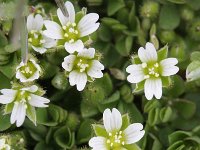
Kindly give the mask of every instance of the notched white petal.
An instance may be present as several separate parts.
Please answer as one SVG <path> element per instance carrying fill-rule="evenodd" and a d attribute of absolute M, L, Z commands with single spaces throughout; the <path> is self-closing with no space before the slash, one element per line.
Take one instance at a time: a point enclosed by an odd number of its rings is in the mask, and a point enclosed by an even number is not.
<path fill-rule="evenodd" d="M 132 144 L 137 142 L 144 136 L 145 132 L 143 129 L 143 125 L 140 123 L 135 123 L 130 125 L 124 130 L 125 138 L 125 143 L 128 144 Z"/>
<path fill-rule="evenodd" d="M 66 56 L 64 59 L 64 63 L 63 61 L 62 66 L 66 71 L 70 72 L 73 68 L 75 59 L 76 59 L 76 56 L 74 55 L 68 55 L 70 56 Z"/>
<path fill-rule="evenodd" d="M 78 52 L 82 51 L 84 47 L 84 45 L 82 41 L 80 40 L 75 41 L 77 42 L 71 43 L 67 43 L 66 41 L 65 46 L 66 51 L 70 53 L 74 53 L 75 51 Z"/>

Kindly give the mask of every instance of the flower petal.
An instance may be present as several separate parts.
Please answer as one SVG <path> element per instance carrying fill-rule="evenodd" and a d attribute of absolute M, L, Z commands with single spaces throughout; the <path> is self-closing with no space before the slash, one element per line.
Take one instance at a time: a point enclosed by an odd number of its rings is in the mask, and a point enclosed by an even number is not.
<path fill-rule="evenodd" d="M 16 91 L 14 95 L 0 95 L 0 103 L 3 104 L 7 104 L 12 102 L 13 100 L 14 102 Z"/>
<path fill-rule="evenodd" d="M 65 6 L 67 9 L 69 16 L 69 21 L 72 23 L 76 22 L 75 21 L 75 10 L 73 4 L 71 2 L 67 1 L 65 4 Z"/>
<path fill-rule="evenodd" d="M 14 124 L 17 119 L 18 115 L 17 117 L 18 113 L 17 115 L 19 103 L 15 103 L 11 114 L 10 120 L 11 124 Z"/>
<path fill-rule="evenodd" d="M 160 64 L 162 68 L 162 74 L 161 72 L 162 76 L 170 76 L 176 74 L 179 70 L 180 69 L 176 66 L 175 66 L 178 62 L 179 61 L 175 58 L 169 58 L 162 60 L 160 63 Z"/>
<path fill-rule="evenodd" d="M 71 73 L 70 71 L 69 77 L 69 81 L 71 86 L 77 85 L 75 86 L 77 86 L 77 90 L 80 91 L 82 91 L 84 88 L 87 82 L 87 74 L 86 76 L 85 72 L 81 72 L 83 73 L 76 71 L 72 71 Z"/>
<path fill-rule="evenodd" d="M 17 91 L 16 90 L 8 89 L 4 89 L 0 90 L 0 91 L 3 95 L 10 96 L 15 96 L 15 95 Z"/>
<path fill-rule="evenodd" d="M 56 43 L 57 41 L 53 39 L 49 38 L 44 35 L 43 36 L 43 37 L 45 41 L 46 42 L 42 45 L 46 48 L 51 48 L 56 46 Z"/>
<path fill-rule="evenodd" d="M 89 146 L 92 147 L 92 150 L 107 150 L 106 142 L 106 138 L 102 137 L 95 137 L 91 138 L 89 142 Z"/>
<path fill-rule="evenodd" d="M 66 25 L 69 20 L 69 18 L 63 15 L 63 14 L 60 8 L 58 8 L 57 11 L 57 15 L 62 26 Z"/>
<path fill-rule="evenodd" d="M 76 56 L 74 55 L 68 55 L 70 56 L 66 56 L 64 59 L 64 63 L 63 61 L 62 66 L 66 71 L 70 72 L 73 68 L 75 59 L 76 59 Z"/>
<path fill-rule="evenodd" d="M 111 113 L 110 109 L 106 109 L 103 114 L 103 118 L 104 126 L 107 132 L 109 133 L 113 131 L 114 130 L 120 130 L 122 123 L 122 118 L 120 112 L 116 109 L 114 107 Z"/>
<path fill-rule="evenodd" d="M 32 45 L 31 47 L 37 52 L 39 52 L 41 54 L 45 53 L 47 50 L 46 48 L 42 47 L 36 47 Z"/>
<path fill-rule="evenodd" d="M 141 63 L 140 65 L 130 65 L 126 68 L 126 72 L 130 73 L 130 74 L 127 78 L 127 80 L 131 83 L 138 83 L 144 80 L 144 75 L 145 77 Z"/>
<path fill-rule="evenodd" d="M 144 84 L 145 90 L 144 89 L 145 93 L 145 97 L 149 100 L 151 100 L 153 97 L 154 94 L 156 98 L 159 99 L 161 98 L 162 94 L 162 82 L 160 78 L 156 78 L 158 79 L 147 79 L 145 82 L 145 86 Z"/>
<path fill-rule="evenodd" d="M 45 28 L 46 26 L 47 30 L 43 31 L 43 34 L 48 37 L 54 39 L 63 39 L 63 31 L 59 24 L 55 23 L 57 22 L 51 21 L 46 20 L 45 22 L 44 20 Z"/>
<path fill-rule="evenodd" d="M 32 93 L 36 92 L 38 89 L 39 88 L 35 85 L 34 85 L 20 89 L 23 91 L 28 91 Z"/>
<path fill-rule="evenodd" d="M 87 49 L 85 48 L 81 50 L 78 54 L 79 57 L 89 58 L 88 59 L 94 58 L 95 53 L 95 49 L 93 48 L 91 48 Z"/>
<path fill-rule="evenodd" d="M 97 60 L 93 60 L 91 64 L 91 66 L 89 70 L 87 72 L 88 75 L 95 78 L 99 78 L 103 77 L 103 74 L 101 70 L 104 70 L 104 66 Z"/>
<path fill-rule="evenodd" d="M 42 16 L 38 14 L 34 17 L 36 18 L 34 18 L 33 14 L 30 14 L 27 18 L 27 29 L 30 33 L 31 30 L 38 30 L 36 31 L 41 30 L 42 30 L 44 20 L 43 22 L 43 20 Z"/>
<path fill-rule="evenodd" d="M 29 102 L 29 104 L 35 107 L 48 107 L 48 105 L 45 105 L 50 102 L 50 100 L 46 98 L 33 94 L 30 95 L 31 99 L 27 102 Z"/>
<path fill-rule="evenodd" d="M 146 62 L 157 61 L 157 53 L 155 48 L 153 44 L 148 42 L 147 41 L 145 48 L 147 49 L 145 49 L 142 47 L 140 47 L 138 51 L 138 55 L 140 59 L 142 62 Z"/>
<path fill-rule="evenodd" d="M 66 41 L 65 46 L 66 51 L 70 53 L 74 53 L 75 51 L 80 52 L 82 49 L 83 51 L 84 46 L 83 42 L 80 40 L 77 41 L 73 43 L 67 43 Z"/>
<path fill-rule="evenodd" d="M 99 15 L 95 13 L 90 13 L 86 15 L 79 21 L 78 26 L 78 28 L 80 32 L 80 36 L 83 37 L 92 33 L 96 31 L 98 28 L 100 24 L 98 23 L 96 23 L 99 18 Z"/>
<path fill-rule="evenodd" d="M 18 107 L 16 114 L 16 126 L 19 127 L 23 124 L 26 116 L 26 111 L 25 104 L 24 103 L 20 103 L 19 102 Z"/>
<path fill-rule="evenodd" d="M 132 144 L 137 142 L 144 136 L 145 132 L 145 131 L 141 129 L 143 129 L 143 125 L 140 123 L 135 123 L 130 125 L 124 130 L 125 138 L 126 139 L 125 142 L 127 144 Z"/>

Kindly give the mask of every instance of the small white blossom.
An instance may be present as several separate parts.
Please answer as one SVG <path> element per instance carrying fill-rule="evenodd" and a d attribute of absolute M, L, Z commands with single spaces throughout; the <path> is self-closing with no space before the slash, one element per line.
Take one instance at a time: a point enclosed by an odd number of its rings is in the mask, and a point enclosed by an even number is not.
<path fill-rule="evenodd" d="M 178 62 L 179 61 L 175 58 L 169 58 L 162 60 L 158 60 L 158 56 L 155 48 L 153 44 L 148 42 L 145 48 L 141 47 L 139 48 L 138 53 L 139 58 L 141 62 L 141 64 L 134 64 L 127 67 L 126 71 L 131 74 L 127 77 L 127 80 L 131 83 L 135 83 L 137 84 L 144 81 L 144 89 L 145 95 L 148 100 L 152 99 L 155 94 L 156 99 L 160 99 L 162 95 L 162 77 L 165 77 L 170 76 L 175 74 L 179 71 L 179 67 L 175 66 Z"/>
<path fill-rule="evenodd" d="M 48 48 L 54 47 L 56 45 L 56 41 L 53 39 L 49 38 L 44 35 L 42 30 L 44 23 L 44 21 L 41 15 L 37 14 L 34 18 L 34 16 L 35 15 L 31 14 L 27 17 L 27 23 L 28 37 L 28 41 L 31 46 L 35 51 L 40 53 L 41 54 L 45 53 L 46 52 Z"/>
<path fill-rule="evenodd" d="M 67 1 L 65 4 L 65 6 L 68 12 L 69 16 L 69 17 L 64 16 L 60 9 L 61 8 L 58 8 L 57 13 L 57 15 L 59 19 L 61 25 L 53 21 L 48 21 L 48 20 L 44 22 L 45 25 L 47 30 L 44 31 L 44 34 L 48 37 L 54 39 L 60 40 L 65 43 L 73 43 L 75 42 L 82 37 L 89 35 L 97 30 L 99 26 L 99 23 L 97 22 L 99 18 L 99 15 L 95 13 L 91 13 L 87 14 L 83 17 L 82 17 L 78 23 L 75 22 L 75 12 L 73 4 L 71 2 Z"/>
<path fill-rule="evenodd" d="M 6 142 L 6 139 L 5 138 L 1 138 L 0 141 L 0 150 L 10 150 L 11 149 L 10 144 L 9 146 Z"/>
<path fill-rule="evenodd" d="M 49 107 L 46 104 L 50 102 L 50 100 L 41 96 L 37 95 L 38 88 L 36 85 L 32 85 L 32 86 L 24 88 L 14 89 L 4 89 L 0 90 L 0 92 L 4 95 L 0 95 L 0 103 L 2 104 L 6 104 L 5 110 L 4 110 L 6 115 L 7 114 L 11 113 L 10 121 L 12 125 L 13 124 L 16 122 L 16 126 L 18 127 L 22 125 L 24 121 L 26 116 L 35 124 L 36 124 L 36 116 L 35 107 Z"/>
<path fill-rule="evenodd" d="M 30 82 L 36 80 L 34 79 L 38 79 L 41 73 L 41 67 L 36 63 L 34 59 L 29 59 L 27 63 L 25 65 L 22 61 L 18 67 L 17 65 L 16 72 L 16 78 L 20 80 L 22 82 Z"/>
<path fill-rule="evenodd" d="M 103 119 L 104 127 L 107 133 L 107 134 L 105 137 L 101 136 L 94 137 L 90 139 L 89 144 L 90 147 L 92 147 L 92 150 L 106 150 L 119 149 L 119 150 L 123 149 L 125 150 L 126 148 L 124 146 L 138 142 L 143 136 L 144 136 L 145 132 L 143 129 L 143 125 L 139 123 L 134 123 L 128 126 L 125 130 L 121 130 L 122 126 L 122 117 L 120 113 L 117 109 L 113 108 L 112 111 L 112 113 L 110 109 L 106 109 L 103 114 Z"/>
<path fill-rule="evenodd" d="M 68 49 L 68 52 L 74 52 L 76 50 L 79 53 L 75 54 L 70 54 L 70 55 L 65 57 L 62 66 L 69 74 L 69 81 L 71 86 L 72 86 L 76 85 L 78 90 L 81 91 L 83 90 L 88 80 L 94 80 L 94 78 L 99 78 L 103 77 L 102 69 L 103 70 L 104 70 L 104 66 L 97 60 L 95 58 L 95 49 L 93 48 L 88 48 L 90 49 L 84 48 L 83 42 L 79 40 L 79 41 L 76 42 L 76 46 L 74 51 L 74 49 Z M 69 47 L 72 48 L 74 47 Z"/>

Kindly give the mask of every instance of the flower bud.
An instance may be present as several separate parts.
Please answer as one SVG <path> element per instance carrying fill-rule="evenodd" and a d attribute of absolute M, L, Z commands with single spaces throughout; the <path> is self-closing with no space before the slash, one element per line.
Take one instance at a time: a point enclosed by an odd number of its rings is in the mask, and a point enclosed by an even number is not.
<path fill-rule="evenodd" d="M 63 74 L 65 73 L 57 73 L 54 77 L 51 82 L 54 87 L 61 90 L 65 90 L 68 86 L 69 88 L 69 84 L 68 80 L 67 80 L 65 75 Z"/>
<path fill-rule="evenodd" d="M 194 19 L 192 23 L 191 21 L 191 23 L 188 27 L 188 32 L 192 39 L 194 39 L 196 41 L 200 41 L 200 19 Z"/>
<path fill-rule="evenodd" d="M 188 7 L 182 7 L 181 12 L 181 18 L 186 21 L 189 21 L 193 19 L 194 17 L 194 11 Z"/>
<path fill-rule="evenodd" d="M 161 31 L 161 34 L 160 32 L 159 37 L 161 41 L 163 44 L 170 43 L 174 41 L 176 37 L 176 35 L 174 31 L 166 30 L 165 31 Z"/>
<path fill-rule="evenodd" d="M 68 127 L 73 131 L 75 131 L 80 122 L 79 119 L 78 115 L 77 115 L 74 113 L 70 113 L 68 114 L 67 123 Z"/>
<path fill-rule="evenodd" d="M 152 1 L 149 1 L 145 2 L 141 8 L 140 13 L 142 17 L 147 18 L 153 19 L 158 15 L 159 9 L 159 4 L 156 2 Z"/>

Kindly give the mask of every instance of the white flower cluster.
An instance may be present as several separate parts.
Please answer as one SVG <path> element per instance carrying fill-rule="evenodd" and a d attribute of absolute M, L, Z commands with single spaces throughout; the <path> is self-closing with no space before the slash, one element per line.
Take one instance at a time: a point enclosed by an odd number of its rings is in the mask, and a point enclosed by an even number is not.
<path fill-rule="evenodd" d="M 75 17 L 76 15 L 74 7 L 72 3 L 68 1 L 64 4 L 67 10 L 69 15 L 68 17 L 64 16 L 59 7 L 57 10 L 57 15 L 60 22 L 60 24 L 56 23 L 57 22 L 46 20 L 48 21 L 44 21 L 44 24 L 46 28 L 43 33 L 47 37 L 58 41 L 57 45 L 63 44 L 66 50 L 70 55 L 69 55 L 64 58 L 64 63 L 63 61 L 62 66 L 65 70 L 69 76 L 69 81 L 71 86 L 77 85 L 77 91 L 81 91 L 85 88 L 87 81 L 92 81 L 96 78 L 100 78 L 103 77 L 103 73 L 100 71 L 104 70 L 104 67 L 95 56 L 95 49 L 93 48 L 85 48 L 83 43 L 81 39 L 84 37 L 89 35 L 97 30 L 99 26 L 98 19 L 99 19 L 99 15 L 95 13 L 90 13 L 85 15 L 77 22 Z"/>
<path fill-rule="evenodd" d="M 5 138 L 1 138 L 0 141 L 0 150 L 11 150 L 11 149 L 10 145 L 6 143 L 6 139 Z"/>

